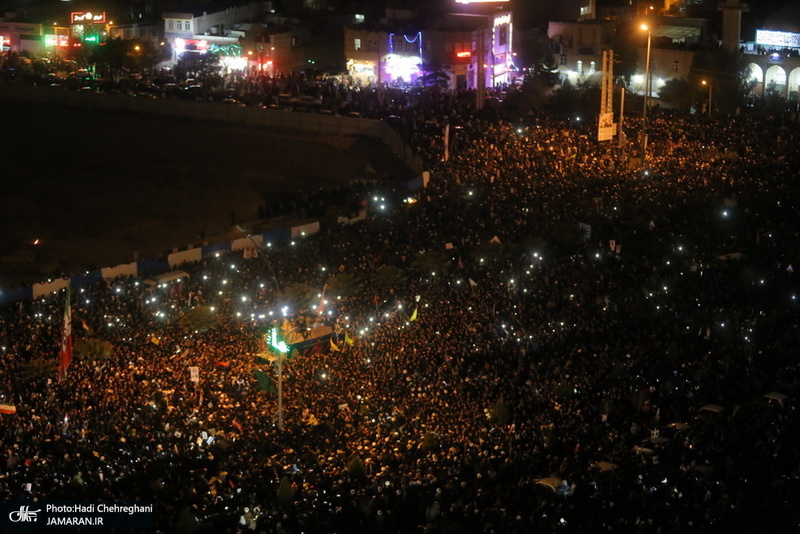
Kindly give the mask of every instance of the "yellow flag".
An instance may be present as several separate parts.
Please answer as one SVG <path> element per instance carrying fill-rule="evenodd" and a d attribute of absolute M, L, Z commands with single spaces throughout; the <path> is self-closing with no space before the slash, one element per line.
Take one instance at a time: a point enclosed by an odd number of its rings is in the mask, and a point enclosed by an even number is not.
<path fill-rule="evenodd" d="M 332 352 L 333 351 L 341 351 L 331 338 L 330 343 Z"/>
<path fill-rule="evenodd" d="M 354 343 L 354 339 L 350 338 L 349 336 L 345 331 L 344 338 L 345 341 L 348 345 L 352 346 Z"/>
<path fill-rule="evenodd" d="M 409 321 L 413 321 L 417 320 L 417 316 L 418 308 L 415 308 L 409 320 Z"/>

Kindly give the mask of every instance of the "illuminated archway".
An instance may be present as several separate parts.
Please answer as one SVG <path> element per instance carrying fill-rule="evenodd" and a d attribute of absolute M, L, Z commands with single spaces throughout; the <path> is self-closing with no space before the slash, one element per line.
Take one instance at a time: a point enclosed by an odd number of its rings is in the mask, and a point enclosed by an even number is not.
<path fill-rule="evenodd" d="M 767 69 L 765 74 L 764 83 L 765 92 L 772 93 L 782 96 L 786 96 L 787 81 L 787 77 L 785 69 L 778 65 L 773 65 Z"/>
<path fill-rule="evenodd" d="M 748 66 L 748 85 L 752 87 L 751 92 L 754 94 L 763 94 L 763 86 L 764 72 L 761 66 L 755 63 L 750 63 Z"/>
<path fill-rule="evenodd" d="M 800 66 L 791 70 L 788 77 L 788 94 L 790 99 L 796 101 L 798 100 L 798 95 L 800 95 Z"/>

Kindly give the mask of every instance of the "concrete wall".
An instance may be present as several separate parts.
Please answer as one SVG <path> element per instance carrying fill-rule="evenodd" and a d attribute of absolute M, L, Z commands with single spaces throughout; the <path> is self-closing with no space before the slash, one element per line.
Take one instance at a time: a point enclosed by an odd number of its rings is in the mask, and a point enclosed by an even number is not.
<path fill-rule="evenodd" d="M 20 84 L 0 84 L 0 98 L 21 100 L 43 104 L 76 107 L 91 110 L 113 110 L 154 115 L 233 123 L 274 130 L 287 129 L 312 135 L 329 136 L 361 136 L 380 139 L 415 173 L 422 173 L 423 167 L 422 162 L 391 127 L 382 121 L 369 119 L 263 109 L 171 99 L 142 99 L 121 95 L 73 92 L 60 89 L 36 87 Z"/>

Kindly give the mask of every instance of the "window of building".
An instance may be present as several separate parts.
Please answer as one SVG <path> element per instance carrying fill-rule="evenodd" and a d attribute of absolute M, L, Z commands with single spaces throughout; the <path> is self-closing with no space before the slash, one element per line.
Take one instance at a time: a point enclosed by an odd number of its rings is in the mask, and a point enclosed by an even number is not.
<path fill-rule="evenodd" d="M 591 75 L 595 74 L 596 70 L 596 64 L 595 60 L 590 62 L 589 75 Z"/>
<path fill-rule="evenodd" d="M 576 69 L 578 74 L 583 74 L 583 61 L 578 59 Z"/>
<path fill-rule="evenodd" d="M 174 28 L 174 21 L 170 20 L 168 22 L 168 28 L 169 30 L 173 30 Z"/>
<path fill-rule="evenodd" d="M 369 40 L 369 51 L 372 52 L 378 52 L 379 50 L 379 45 L 378 41 L 371 40 L 370 42 Z"/>
<path fill-rule="evenodd" d="M 354 41 L 354 49 L 357 51 L 361 50 L 362 46 L 362 42 L 360 38 L 355 38 Z"/>
<path fill-rule="evenodd" d="M 509 26 L 506 23 L 498 27 L 498 46 L 507 46 L 508 42 L 508 30 Z"/>
<path fill-rule="evenodd" d="M 561 55 L 559 64 L 563 66 L 566 66 L 568 63 L 568 59 L 567 55 Z"/>
<path fill-rule="evenodd" d="M 678 72 L 679 70 L 679 62 L 676 60 L 675 59 L 672 63 L 671 68 L 672 72 Z"/>
<path fill-rule="evenodd" d="M 581 16 L 585 16 L 589 15 L 591 10 L 590 6 L 582 6 L 580 9 L 580 14 Z"/>
<path fill-rule="evenodd" d="M 364 14 L 355 14 L 354 17 L 354 21 L 357 25 L 358 24 L 364 23 L 365 19 L 365 18 Z"/>

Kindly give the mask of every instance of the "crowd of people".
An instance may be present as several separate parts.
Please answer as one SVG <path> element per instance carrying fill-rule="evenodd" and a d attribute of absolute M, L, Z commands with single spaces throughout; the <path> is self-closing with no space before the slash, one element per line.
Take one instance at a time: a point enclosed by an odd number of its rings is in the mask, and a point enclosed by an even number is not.
<path fill-rule="evenodd" d="M 436 114 L 436 105 L 403 108 L 409 124 L 453 124 L 445 162 L 442 129 L 414 128 L 412 134 L 433 170 L 428 186 L 415 194 L 378 183 L 363 196 L 383 195 L 388 209 L 370 209 L 368 219 L 264 250 L 254 258 L 231 252 L 181 266 L 190 276 L 160 286 L 125 277 L 72 290 L 71 311 L 76 348 L 87 339 L 108 341 L 114 352 L 106 359 L 83 359 L 80 349 L 64 380 L 32 372 L 31 360 L 57 359 L 65 292 L 4 310 L 0 327 L 4 365 L 0 378 L 0 402 L 15 404 L 16 414 L 0 415 L 2 499 L 149 501 L 155 503 L 156 525 L 161 532 L 715 532 L 719 531 L 796 532 L 800 521 L 794 499 L 800 494 L 797 343 L 798 193 L 793 180 L 800 129 L 782 117 L 727 117 L 712 121 L 658 112 L 651 119 L 646 167 L 626 164 L 616 149 L 552 116 L 488 120 L 455 105 Z M 277 380 L 263 337 L 272 323 L 302 315 L 334 327 L 334 336 L 291 358 L 282 369 L 283 419 L 278 424 L 276 394 L 261 389 L 253 371 L 258 368 Z M 179 319 L 198 305 L 213 311 L 219 321 L 196 332 Z M 291 303 L 289 287 L 314 287 L 314 297 Z M 399 268 L 393 280 L 377 275 L 383 266 Z M 189 367 L 198 367 L 199 381 L 190 380 Z"/>

